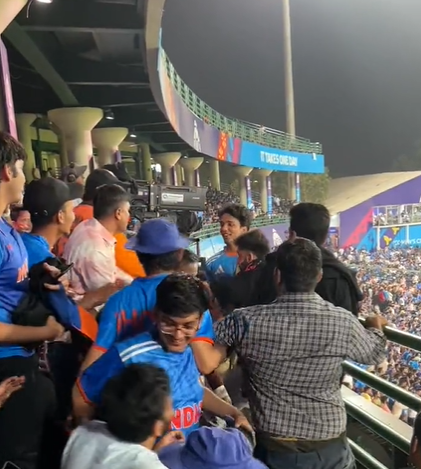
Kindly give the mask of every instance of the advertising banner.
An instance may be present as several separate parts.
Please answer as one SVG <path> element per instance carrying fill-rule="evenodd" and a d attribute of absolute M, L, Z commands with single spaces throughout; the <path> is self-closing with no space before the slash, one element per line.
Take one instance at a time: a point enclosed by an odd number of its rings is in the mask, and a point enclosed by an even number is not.
<path fill-rule="evenodd" d="M 255 168 L 290 172 L 324 174 L 324 156 L 316 154 L 306 154 L 276 149 L 235 138 L 217 129 L 194 114 L 183 101 L 168 77 L 166 69 L 164 53 L 159 53 L 158 70 L 162 94 L 167 116 L 173 128 L 181 138 L 197 151 L 219 160 Z"/>

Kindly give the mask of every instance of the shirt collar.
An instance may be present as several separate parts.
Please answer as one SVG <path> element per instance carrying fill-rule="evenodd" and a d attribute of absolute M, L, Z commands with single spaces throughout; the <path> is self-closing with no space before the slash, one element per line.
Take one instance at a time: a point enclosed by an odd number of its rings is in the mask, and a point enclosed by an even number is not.
<path fill-rule="evenodd" d="M 93 218 L 89 220 L 86 223 L 90 225 L 90 227 L 94 229 L 106 242 L 110 244 L 115 245 L 116 241 L 115 237 L 114 237 L 97 219 Z"/>

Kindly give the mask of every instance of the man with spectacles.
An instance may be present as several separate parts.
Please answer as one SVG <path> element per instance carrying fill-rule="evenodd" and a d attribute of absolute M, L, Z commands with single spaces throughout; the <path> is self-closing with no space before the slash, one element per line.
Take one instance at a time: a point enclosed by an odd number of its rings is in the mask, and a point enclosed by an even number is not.
<path fill-rule="evenodd" d="M 190 244 L 189 240 L 179 233 L 176 225 L 164 219 L 154 219 L 143 223 L 136 236 L 130 240 L 126 247 L 136 252 L 139 260 L 143 266 L 147 275 L 143 278 L 137 278 L 130 285 L 111 297 L 102 310 L 97 338 L 86 358 L 82 368 L 85 368 L 99 358 L 117 342 L 151 329 L 155 323 L 151 313 L 154 309 L 156 304 L 156 291 L 159 284 L 169 275 L 178 270 L 185 250 Z M 212 362 L 208 365 L 212 358 L 213 348 L 213 328 L 210 314 L 207 310 L 203 316 L 200 326 L 191 342 L 197 365 L 202 374 L 206 375 L 214 371 L 215 367 Z"/>
<path fill-rule="evenodd" d="M 131 364 L 146 363 L 157 366 L 165 370 L 169 377 L 175 414 L 171 424 L 172 430 L 180 430 L 186 435 L 199 426 L 202 409 L 221 417 L 231 416 L 238 425 L 252 431 L 251 427 L 241 412 L 215 395 L 212 391 L 203 387 L 200 382 L 200 373 L 195 362 L 193 352 L 189 345 L 199 330 L 202 318 L 208 306 L 207 293 L 202 283 L 193 276 L 179 274 L 172 274 L 163 279 L 156 289 L 156 307 L 154 313 L 155 324 L 152 330 L 115 344 L 100 358 L 83 372 L 74 389 L 73 395 L 74 411 L 77 418 L 91 418 L 93 411 L 92 404 L 98 404 L 102 390 L 109 379 Z"/>

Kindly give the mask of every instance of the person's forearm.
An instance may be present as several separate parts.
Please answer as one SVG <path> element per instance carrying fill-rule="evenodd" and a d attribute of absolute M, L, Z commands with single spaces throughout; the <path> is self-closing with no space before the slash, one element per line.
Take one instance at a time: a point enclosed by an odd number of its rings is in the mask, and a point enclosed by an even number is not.
<path fill-rule="evenodd" d="M 226 359 L 226 347 L 219 344 L 214 345 L 208 342 L 202 341 L 196 341 L 191 344 L 197 366 L 201 374 L 206 376 L 216 370 L 221 363 Z"/>
<path fill-rule="evenodd" d="M 72 391 L 73 415 L 76 423 L 79 424 L 84 420 L 89 420 L 92 418 L 94 410 L 93 406 L 87 403 L 83 398 L 76 384 Z"/>
<path fill-rule="evenodd" d="M 45 327 L 41 326 L 42 327 L 20 326 L 19 325 L 0 323 L 0 343 L 7 344 L 26 344 L 31 343 L 42 342 L 50 339 L 51 331 Z"/>
<path fill-rule="evenodd" d="M 206 378 L 209 385 L 212 390 L 215 390 L 224 385 L 223 381 L 220 375 L 215 371 L 210 374 L 206 375 Z"/>
<path fill-rule="evenodd" d="M 240 414 L 240 412 L 237 408 L 221 399 L 217 396 L 210 390 L 204 387 L 203 410 L 211 413 L 215 415 L 220 417 L 224 417 L 228 416 L 234 418 Z"/>

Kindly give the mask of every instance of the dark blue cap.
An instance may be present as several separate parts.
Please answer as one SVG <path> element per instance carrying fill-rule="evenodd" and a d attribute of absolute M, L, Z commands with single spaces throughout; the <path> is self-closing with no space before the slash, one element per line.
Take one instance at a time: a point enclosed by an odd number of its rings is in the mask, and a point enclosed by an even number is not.
<path fill-rule="evenodd" d="M 170 469 L 212 469 L 216 468 L 233 469 L 268 469 L 265 465 L 253 457 L 251 445 L 240 431 L 236 429 L 223 429 L 215 427 L 201 427 L 189 435 L 185 444 L 175 444 L 167 447 L 159 452 L 159 457 L 162 463 Z"/>
<path fill-rule="evenodd" d="M 160 255 L 187 248 L 191 244 L 189 240 L 180 234 L 176 225 L 164 219 L 158 219 L 149 220 L 143 223 L 142 224 L 136 236 L 130 239 L 126 245 L 126 249 L 132 250 L 143 254 Z"/>

